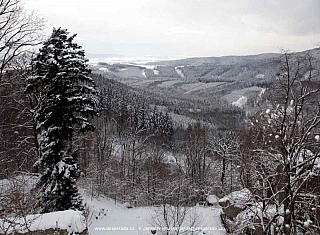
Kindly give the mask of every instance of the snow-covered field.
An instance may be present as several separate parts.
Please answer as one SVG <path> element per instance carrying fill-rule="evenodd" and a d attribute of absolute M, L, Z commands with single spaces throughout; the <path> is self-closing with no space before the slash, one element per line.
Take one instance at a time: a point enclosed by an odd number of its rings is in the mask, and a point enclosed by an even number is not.
<path fill-rule="evenodd" d="M 131 234 L 144 235 L 151 234 L 150 230 L 154 228 L 154 216 L 159 207 L 149 207 L 127 208 L 125 204 L 116 204 L 112 199 L 99 198 L 101 199 L 86 197 L 85 201 L 92 209 L 93 213 L 92 222 L 89 229 L 90 234 L 97 235 L 106 234 L 106 230 L 108 235 L 122 235 Z M 221 210 L 220 207 L 210 207 L 196 206 L 189 209 L 190 215 L 188 216 L 198 215 L 198 221 L 197 230 L 199 230 L 193 234 L 222 235 L 226 234 L 221 222 L 220 217 Z M 182 227 L 186 230 L 191 226 L 185 223 Z"/>

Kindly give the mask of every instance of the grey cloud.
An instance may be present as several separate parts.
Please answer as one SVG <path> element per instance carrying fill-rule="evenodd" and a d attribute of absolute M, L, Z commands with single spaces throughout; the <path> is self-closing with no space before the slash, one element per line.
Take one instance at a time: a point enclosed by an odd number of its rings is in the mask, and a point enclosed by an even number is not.
<path fill-rule="evenodd" d="M 243 54 L 267 52 L 279 52 L 279 48 L 294 50 L 310 49 L 314 44 L 320 40 L 320 0 L 107 0 L 91 0 L 89 5 L 87 1 L 65 0 L 47 1 L 39 0 L 28 0 L 25 5 L 30 9 L 38 10 L 48 21 L 48 28 L 55 26 L 61 26 L 67 28 L 72 32 L 78 33 L 78 38 L 87 51 L 98 53 L 153 55 L 209 56 L 233 54 Z"/>

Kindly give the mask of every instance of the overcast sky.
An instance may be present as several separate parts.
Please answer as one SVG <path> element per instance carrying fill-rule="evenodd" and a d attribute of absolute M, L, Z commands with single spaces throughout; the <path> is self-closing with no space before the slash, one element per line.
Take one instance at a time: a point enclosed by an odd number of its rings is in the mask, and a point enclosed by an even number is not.
<path fill-rule="evenodd" d="M 255 54 L 269 52 L 278 52 L 282 49 L 287 49 L 293 51 L 300 51 L 313 48 L 320 44 L 320 0 L 26 0 L 25 5 L 28 10 L 36 10 L 41 16 L 47 20 L 48 35 L 53 27 L 67 28 L 71 33 L 77 33 L 77 42 L 89 53 L 103 53 L 138 56 L 178 56 L 182 57 L 197 56 L 214 56 Z"/>

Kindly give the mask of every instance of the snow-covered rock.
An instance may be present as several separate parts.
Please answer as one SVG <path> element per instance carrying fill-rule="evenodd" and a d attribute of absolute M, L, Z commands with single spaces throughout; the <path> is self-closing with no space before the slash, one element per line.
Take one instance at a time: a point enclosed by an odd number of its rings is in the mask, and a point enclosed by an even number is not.
<path fill-rule="evenodd" d="M 229 231 L 229 232 L 233 232 L 237 225 L 236 226 L 235 218 L 243 211 L 250 206 L 252 197 L 252 195 L 248 188 L 247 190 L 246 188 L 239 191 L 237 191 L 233 192 L 219 200 L 219 204 L 222 208 L 222 211 L 221 218 L 226 227 Z"/>
<path fill-rule="evenodd" d="M 215 195 L 208 195 L 206 199 L 206 203 L 207 202 L 209 206 L 217 206 L 219 205 L 218 201 L 219 203 L 219 198 Z"/>
<path fill-rule="evenodd" d="M 237 191 L 233 192 L 219 200 L 219 205 L 222 207 L 223 211 L 227 216 L 231 218 L 235 218 L 243 209 L 245 209 L 247 204 L 250 203 L 252 196 L 251 192 L 246 188 L 239 191 Z"/>

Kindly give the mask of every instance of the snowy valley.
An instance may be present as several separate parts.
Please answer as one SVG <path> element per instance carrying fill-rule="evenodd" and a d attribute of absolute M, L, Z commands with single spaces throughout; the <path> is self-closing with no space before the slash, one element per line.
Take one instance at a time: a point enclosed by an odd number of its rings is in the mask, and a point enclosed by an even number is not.
<path fill-rule="evenodd" d="M 65 0 L 45 1 L 0 0 L 0 235 L 149 235 L 314 235 L 320 233 L 320 48 L 306 50 L 311 35 L 319 35 L 318 31 L 303 26 L 310 19 L 309 25 L 316 29 L 319 5 L 312 1 L 288 1 L 280 7 L 282 1 L 244 1 L 236 8 L 237 1 L 168 1 L 117 0 L 84 2 Z M 63 27 L 55 27 L 48 33 L 47 23 L 38 12 L 25 9 L 24 4 L 42 9 L 50 19 L 48 25 L 65 24 L 76 33 Z M 287 39 L 300 52 L 260 53 L 280 48 Z M 292 6 L 296 6 L 294 13 L 305 10 L 306 15 L 297 22 L 290 12 Z M 119 56 L 141 54 L 167 55 L 181 54 L 198 56 Z M 293 22 L 298 23 L 290 30 L 283 30 Z M 205 57 L 238 53 L 243 55 Z M 233 14 L 221 14 L 217 9 Z M 270 14 L 274 20 L 267 24 Z M 252 11 L 251 5 L 261 9 Z M 284 15 L 279 9 L 287 9 Z"/>

